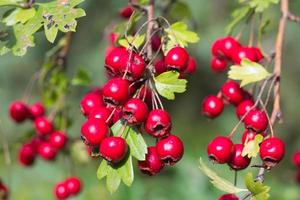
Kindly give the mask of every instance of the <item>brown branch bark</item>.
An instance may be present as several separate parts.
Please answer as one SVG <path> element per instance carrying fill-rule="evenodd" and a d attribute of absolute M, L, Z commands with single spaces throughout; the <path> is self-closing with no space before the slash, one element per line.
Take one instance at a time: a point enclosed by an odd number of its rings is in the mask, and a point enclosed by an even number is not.
<path fill-rule="evenodd" d="M 148 23 L 147 27 L 147 31 L 146 33 L 147 37 L 147 41 L 152 39 L 151 38 L 151 37 L 154 25 L 154 20 L 153 22 L 154 16 L 154 0 L 149 0 L 149 5 L 147 7 L 147 15 L 149 23 Z M 148 42 L 147 47 L 147 56 L 148 60 L 151 60 L 153 52 L 152 53 L 152 49 L 151 42 Z"/>

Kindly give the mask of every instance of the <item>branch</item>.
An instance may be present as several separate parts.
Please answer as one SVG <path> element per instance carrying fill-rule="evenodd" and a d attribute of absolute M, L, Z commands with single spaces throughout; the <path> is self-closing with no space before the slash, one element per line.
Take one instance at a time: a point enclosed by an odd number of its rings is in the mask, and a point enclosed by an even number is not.
<path fill-rule="evenodd" d="M 154 26 L 154 20 L 153 22 L 154 16 L 154 0 L 149 0 L 149 4 L 146 9 L 147 9 L 147 15 L 149 23 L 148 22 L 147 29 L 147 41 L 150 40 L 151 40 L 152 31 Z M 147 57 L 150 61 L 152 57 L 152 48 L 151 43 L 150 41 L 147 45 Z"/>
<path fill-rule="evenodd" d="M 288 12 L 287 15 L 287 19 L 294 22 L 300 22 L 300 16 L 297 16 L 290 12 Z"/>

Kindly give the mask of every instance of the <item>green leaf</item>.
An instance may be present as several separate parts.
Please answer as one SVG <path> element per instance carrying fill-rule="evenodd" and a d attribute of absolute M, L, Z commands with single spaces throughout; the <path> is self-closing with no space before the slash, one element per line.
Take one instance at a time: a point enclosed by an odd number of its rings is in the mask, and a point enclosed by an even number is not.
<path fill-rule="evenodd" d="M 252 11 L 251 7 L 247 5 L 247 6 L 242 7 L 235 10 L 234 10 L 232 14 L 231 13 L 232 18 L 231 22 L 226 26 L 225 31 L 227 35 L 231 34 L 234 28 L 243 20 L 249 16 L 252 12 Z"/>
<path fill-rule="evenodd" d="M 115 192 L 118 188 L 120 184 L 121 180 L 121 179 L 116 169 L 113 168 L 109 166 L 108 169 L 106 179 L 106 184 L 107 188 L 111 194 Z"/>
<path fill-rule="evenodd" d="M 261 182 L 257 181 L 254 180 L 253 177 L 252 173 L 247 173 L 246 177 L 245 178 L 245 182 L 246 186 L 251 193 L 252 195 L 252 200 L 268 200 L 270 196 L 269 193 L 270 187 L 268 186 L 263 185 Z"/>
<path fill-rule="evenodd" d="M 230 71 L 228 72 L 228 76 L 230 79 L 237 80 L 241 80 L 241 87 L 245 86 L 245 85 L 263 80 L 269 77 L 271 74 L 261 65 L 259 63 L 253 62 L 247 59 L 243 59 L 241 62 L 241 65 L 234 65 L 230 67 Z"/>
<path fill-rule="evenodd" d="M 107 176 L 110 166 L 108 165 L 106 160 L 102 160 L 97 170 L 97 177 L 99 180 L 105 177 L 106 176 Z"/>
<path fill-rule="evenodd" d="M 44 28 L 46 37 L 49 42 L 52 43 L 55 41 L 58 31 L 58 28 L 54 26 L 51 26 L 49 29 L 46 24 L 44 24 Z"/>
<path fill-rule="evenodd" d="M 169 71 L 161 74 L 154 78 L 155 84 L 155 86 L 159 94 L 169 100 L 174 100 L 175 98 L 175 94 L 173 93 L 182 93 L 186 91 L 186 88 L 187 80 L 183 79 L 179 79 L 179 73 L 175 71 Z"/>
<path fill-rule="evenodd" d="M 119 45 L 124 46 L 122 47 L 129 48 L 130 46 L 130 44 L 136 48 L 136 49 L 140 49 L 138 48 L 143 44 L 145 39 L 145 35 L 144 34 L 142 35 L 137 35 L 136 37 L 132 36 L 128 36 L 127 39 L 121 39 L 118 41 Z"/>
<path fill-rule="evenodd" d="M 117 171 L 120 177 L 124 184 L 128 185 L 126 186 L 131 186 L 132 183 L 134 179 L 134 174 L 132 161 L 132 157 L 129 155 L 124 164 L 122 162 L 122 166 L 117 169 Z"/>
<path fill-rule="evenodd" d="M 225 193 L 236 194 L 241 192 L 245 192 L 249 190 L 245 189 L 242 189 L 235 186 L 230 182 L 220 177 L 213 171 L 208 167 L 205 164 L 200 157 L 199 161 L 200 163 L 199 167 L 202 172 L 207 176 L 209 177 L 211 183 L 217 188 L 222 191 L 227 192 Z"/>
<path fill-rule="evenodd" d="M 147 145 L 143 137 L 135 128 L 131 127 L 129 130 L 128 135 L 127 133 L 126 141 L 130 149 L 130 154 L 138 160 L 145 160 L 145 156 L 147 153 Z"/>
<path fill-rule="evenodd" d="M 125 123 L 122 119 L 118 121 L 111 127 L 111 131 L 114 136 L 118 136 L 122 135 L 126 137 L 128 132 L 130 128 L 130 126 L 126 126 L 125 125 Z M 125 127 L 124 129 L 124 125 Z"/>
<path fill-rule="evenodd" d="M 19 3 L 23 2 L 23 0 L 0 0 L 0 6 L 15 6 L 19 5 Z"/>
<path fill-rule="evenodd" d="M 85 86 L 90 84 L 91 82 L 91 78 L 87 71 L 88 70 L 86 70 L 82 68 L 80 68 L 77 72 L 76 76 L 71 80 L 71 84 L 76 86 L 78 85 Z"/>
<path fill-rule="evenodd" d="M 263 140 L 263 136 L 260 134 L 258 134 L 256 135 L 254 140 L 247 141 L 247 139 L 246 139 L 242 153 L 243 158 L 244 157 L 247 156 L 249 158 L 256 157 L 259 152 L 259 145 Z"/>
<path fill-rule="evenodd" d="M 34 16 L 36 12 L 35 8 L 25 9 L 20 8 L 16 8 L 13 12 L 11 12 L 8 16 L 3 19 L 3 22 L 8 26 L 10 26 L 14 25 L 18 23 L 22 23 L 23 24 L 33 17 L 35 17 Z"/>
<path fill-rule="evenodd" d="M 278 4 L 279 0 L 251 0 L 249 3 L 250 7 L 254 8 L 255 10 L 255 12 L 262 12 L 269 8 L 271 4 Z"/>

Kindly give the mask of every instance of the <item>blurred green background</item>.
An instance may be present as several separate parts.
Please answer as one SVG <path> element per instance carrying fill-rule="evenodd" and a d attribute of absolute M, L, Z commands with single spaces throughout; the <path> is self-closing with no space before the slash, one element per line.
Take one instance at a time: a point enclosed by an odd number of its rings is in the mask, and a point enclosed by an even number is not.
<path fill-rule="evenodd" d="M 211 0 L 186 0 L 192 12 L 193 26 L 195 31 L 200 34 L 201 40 L 198 44 L 191 46 L 190 52 L 198 60 L 198 71 L 189 78 L 188 91 L 184 94 L 177 95 L 175 101 L 165 103 L 172 116 L 174 125 L 173 133 L 181 136 L 185 144 L 185 154 L 182 160 L 175 166 L 166 168 L 158 175 L 154 177 L 144 176 L 135 168 L 135 180 L 132 187 L 121 186 L 116 194 L 110 195 L 105 187 L 105 181 L 97 181 L 96 172 L 99 160 L 94 160 L 85 165 L 76 164 L 72 167 L 76 173 L 84 182 L 84 188 L 81 194 L 73 199 L 106 200 L 112 199 L 117 200 L 179 200 L 183 199 L 196 200 L 215 200 L 222 193 L 213 187 L 198 168 L 198 160 L 201 155 L 208 164 L 205 152 L 207 143 L 216 135 L 228 134 L 237 122 L 233 107 L 227 107 L 221 117 L 212 121 L 207 119 L 200 114 L 201 101 L 205 95 L 216 93 L 221 85 L 226 79 L 226 74 L 213 74 L 209 68 L 210 54 L 210 45 L 215 39 L 224 35 L 224 27 L 229 21 L 231 12 L 237 5 L 237 1 Z M 266 184 L 272 187 L 270 200 L 300 200 L 300 186 L 295 183 L 294 178 L 296 170 L 290 163 L 290 158 L 293 152 L 300 149 L 299 121 L 300 105 L 299 101 L 300 95 L 299 89 L 300 81 L 299 77 L 300 69 L 299 47 L 300 41 L 300 28 L 299 24 L 288 22 L 284 51 L 282 82 L 282 107 L 284 114 L 284 123 L 276 128 L 276 134 L 285 140 L 288 148 L 285 158 L 282 163 L 266 175 Z M 106 80 L 103 74 L 104 52 L 108 42 L 103 35 L 105 27 L 113 20 L 120 21 L 117 15 L 118 10 L 127 3 L 123 0 L 106 1 L 99 0 L 83 3 L 87 16 L 79 20 L 77 31 L 74 35 L 68 62 L 68 74 L 73 75 L 80 66 L 86 68 L 92 76 L 94 86 L 101 85 Z M 52 47 L 45 39 L 43 34 L 38 34 L 35 48 L 30 49 L 26 56 L 21 58 L 8 55 L 0 57 L 0 112 L 1 128 L 9 142 L 17 147 L 22 143 L 17 144 L 25 130 L 31 127 L 30 121 L 18 126 L 9 119 L 7 111 L 10 102 L 16 99 L 20 99 L 27 83 L 36 70 L 42 65 L 44 52 Z M 5 165 L 2 150 L 0 156 L 0 177 L 8 184 L 11 191 L 11 199 L 15 200 L 54 199 L 53 192 L 54 185 L 68 174 L 68 169 L 61 155 L 58 156 L 55 162 L 45 162 L 39 159 L 33 167 L 28 168 L 20 167 L 17 162 L 17 148 L 11 150 L 13 164 L 9 168 Z M 79 104 L 81 96 L 89 89 L 83 87 L 71 92 L 66 99 L 71 106 L 71 114 L 76 118 L 72 127 L 67 131 L 71 137 L 78 137 L 80 133 L 80 127 L 84 120 L 80 113 Z M 271 23 L 264 38 L 264 50 L 269 53 L 274 47 L 279 12 L 277 6 L 273 6 L 266 15 L 271 19 Z M 227 166 L 208 165 L 230 180 L 233 179 L 234 172 L 229 170 Z M 291 1 L 291 11 L 300 13 L 300 1 Z M 38 94 L 34 92 L 29 103 L 34 102 L 39 99 Z M 244 172 L 239 172 L 239 184 L 243 185 Z M 234 139 L 239 142 L 239 134 Z"/>

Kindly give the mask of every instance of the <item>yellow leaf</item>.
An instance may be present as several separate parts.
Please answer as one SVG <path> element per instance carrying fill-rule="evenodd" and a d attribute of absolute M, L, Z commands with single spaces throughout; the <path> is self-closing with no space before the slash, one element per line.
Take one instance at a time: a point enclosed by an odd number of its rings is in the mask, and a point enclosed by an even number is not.
<path fill-rule="evenodd" d="M 243 152 L 242 150 L 242 155 L 243 157 L 247 156 L 249 158 L 256 157 L 259 151 L 259 145 L 263 140 L 263 136 L 261 134 L 257 134 L 255 137 L 255 139 L 250 141 L 246 141 L 246 143 L 244 145 Z"/>

